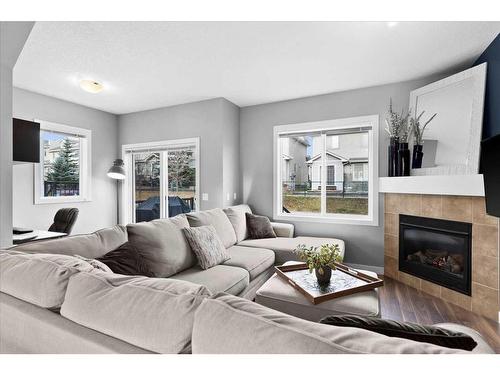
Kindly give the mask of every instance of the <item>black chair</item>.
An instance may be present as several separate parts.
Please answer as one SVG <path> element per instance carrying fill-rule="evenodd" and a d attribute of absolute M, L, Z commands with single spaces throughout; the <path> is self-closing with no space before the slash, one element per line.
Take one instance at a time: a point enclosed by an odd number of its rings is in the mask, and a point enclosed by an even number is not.
<path fill-rule="evenodd" d="M 54 218 L 54 222 L 53 223 L 48 230 L 55 232 L 60 232 L 65 233 L 69 235 L 70 234 L 77 219 L 79 211 L 77 208 L 64 208 L 58 210 Z"/>

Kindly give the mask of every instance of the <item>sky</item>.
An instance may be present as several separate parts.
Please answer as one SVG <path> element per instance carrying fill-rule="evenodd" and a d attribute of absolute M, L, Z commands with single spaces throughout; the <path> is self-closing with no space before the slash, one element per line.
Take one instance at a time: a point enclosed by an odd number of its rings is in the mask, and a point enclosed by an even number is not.
<path fill-rule="evenodd" d="M 41 131 L 41 135 L 42 141 L 54 141 L 61 140 L 66 138 L 66 136 L 60 133 L 51 132 L 45 131 Z"/>

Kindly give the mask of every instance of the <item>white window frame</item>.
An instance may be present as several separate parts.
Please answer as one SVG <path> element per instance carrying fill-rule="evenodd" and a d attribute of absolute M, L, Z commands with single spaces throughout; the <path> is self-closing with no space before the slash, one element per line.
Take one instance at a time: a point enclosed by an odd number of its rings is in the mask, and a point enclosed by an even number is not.
<path fill-rule="evenodd" d="M 120 215 L 119 222 L 122 224 L 127 224 L 135 222 L 134 197 L 134 179 L 133 152 L 159 152 L 166 151 L 184 146 L 189 147 L 194 146 L 195 166 L 196 170 L 195 175 L 195 197 L 196 203 L 195 208 L 195 212 L 199 211 L 200 201 L 200 137 L 189 138 L 131 144 L 122 145 L 122 157 L 126 174 L 126 178 L 121 185 Z M 168 174 L 168 157 L 165 152 L 159 156 L 164 158 L 161 163 L 160 178 L 160 196 L 165 196 L 168 192 L 167 180 L 162 177 Z M 165 216 L 168 217 L 168 205 L 165 206 L 163 199 L 160 199 L 160 213 L 165 212 Z"/>
<path fill-rule="evenodd" d="M 40 131 L 44 131 L 62 133 L 76 136 L 80 138 L 79 165 L 79 177 L 80 175 L 79 190 L 80 194 L 75 196 L 68 196 L 46 197 L 44 195 L 43 177 L 44 177 L 43 163 L 44 159 L 44 150 L 42 142 L 40 142 L 40 163 L 34 163 L 34 204 L 52 204 L 76 202 L 87 202 L 91 201 L 92 165 L 91 155 L 92 131 L 88 129 L 80 128 L 42 120 L 36 119 L 34 121 L 40 123 Z"/>
<path fill-rule="evenodd" d="M 378 190 L 379 119 L 378 115 L 355 117 L 331 120 L 274 126 L 273 147 L 273 220 L 297 222 L 309 222 L 364 225 L 378 226 L 379 207 Z M 282 213 L 282 197 L 280 152 L 279 143 L 280 136 L 296 133 L 312 132 L 322 132 L 330 130 L 353 129 L 362 127 L 368 128 L 369 158 L 368 207 L 368 215 L 337 214 L 324 212 L 326 205 L 326 184 L 321 184 L 322 213 L 306 213 L 302 212 L 290 213 Z M 323 166 L 322 171 L 322 181 L 326 181 L 326 150 L 323 146 L 322 155 Z"/>

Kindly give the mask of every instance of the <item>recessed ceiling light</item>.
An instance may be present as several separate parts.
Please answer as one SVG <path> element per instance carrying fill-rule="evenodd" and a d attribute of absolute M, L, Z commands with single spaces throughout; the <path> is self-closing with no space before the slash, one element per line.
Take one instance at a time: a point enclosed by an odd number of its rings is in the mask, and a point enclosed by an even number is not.
<path fill-rule="evenodd" d="M 387 22 L 387 26 L 390 28 L 397 26 L 399 23 L 400 22 L 392 21 L 391 22 Z"/>
<path fill-rule="evenodd" d="M 97 81 L 86 79 L 80 81 L 80 88 L 85 91 L 93 94 L 101 92 L 103 89 L 103 85 Z"/>

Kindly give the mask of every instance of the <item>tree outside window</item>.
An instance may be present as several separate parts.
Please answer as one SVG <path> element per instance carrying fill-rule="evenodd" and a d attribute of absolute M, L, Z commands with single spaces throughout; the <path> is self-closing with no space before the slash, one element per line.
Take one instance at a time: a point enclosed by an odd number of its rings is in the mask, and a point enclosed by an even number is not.
<path fill-rule="evenodd" d="M 60 139 L 44 140 L 45 155 L 48 157 L 44 161 L 45 168 L 44 189 L 44 196 L 48 197 L 53 196 L 73 196 L 79 194 L 80 171 L 79 164 L 79 138 L 56 136 L 51 137 Z"/>

